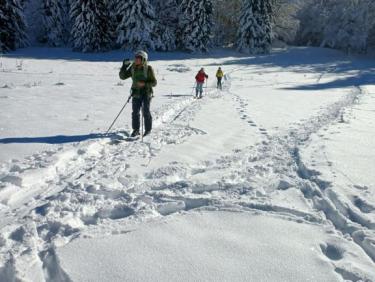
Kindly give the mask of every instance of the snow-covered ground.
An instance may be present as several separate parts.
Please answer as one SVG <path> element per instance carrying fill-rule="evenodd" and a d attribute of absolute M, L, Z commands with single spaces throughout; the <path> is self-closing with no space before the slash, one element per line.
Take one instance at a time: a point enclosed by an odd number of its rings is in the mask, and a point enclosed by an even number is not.
<path fill-rule="evenodd" d="M 348 58 L 339 52 L 316 48 L 293 48 L 275 51 L 269 56 L 247 57 L 231 51 L 218 50 L 207 56 L 176 53 L 155 53 L 150 55 L 158 80 L 152 105 L 154 128 L 152 134 L 143 141 L 113 143 L 113 139 L 121 131 L 130 132 L 130 107 L 127 107 L 110 135 L 103 135 L 129 95 L 130 81 L 119 81 L 118 71 L 125 54 L 118 52 L 84 55 L 61 49 L 28 48 L 0 57 L 0 281 L 306 281 L 375 281 L 375 192 L 374 179 L 375 95 L 374 78 L 375 62 L 364 58 Z M 210 76 L 204 99 L 192 100 L 195 73 L 203 66 Z M 223 91 L 216 90 L 214 76 L 217 66 L 221 66 L 226 74 Z"/>

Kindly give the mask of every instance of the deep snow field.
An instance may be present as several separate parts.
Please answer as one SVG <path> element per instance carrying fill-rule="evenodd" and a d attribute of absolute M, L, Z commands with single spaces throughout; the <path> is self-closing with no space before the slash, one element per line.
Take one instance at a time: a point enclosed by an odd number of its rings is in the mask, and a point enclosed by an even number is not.
<path fill-rule="evenodd" d="M 118 136 L 131 132 L 131 106 L 127 106 L 108 137 L 103 135 L 129 96 L 130 81 L 119 81 L 118 73 L 122 60 L 131 55 L 120 52 L 101 54 L 78 54 L 65 49 L 27 48 L 0 57 L 0 281 L 375 281 L 375 60 L 364 57 L 349 57 L 337 51 L 317 48 L 292 48 L 274 51 L 269 56 L 245 56 L 229 50 L 217 50 L 205 56 L 179 53 L 151 53 L 150 60 L 158 80 L 152 105 L 154 124 L 152 134 L 143 140 L 115 142 Z M 203 66 L 210 77 L 202 100 L 193 100 L 194 75 Z M 216 90 L 214 76 L 219 65 L 226 74 L 223 91 Z"/>

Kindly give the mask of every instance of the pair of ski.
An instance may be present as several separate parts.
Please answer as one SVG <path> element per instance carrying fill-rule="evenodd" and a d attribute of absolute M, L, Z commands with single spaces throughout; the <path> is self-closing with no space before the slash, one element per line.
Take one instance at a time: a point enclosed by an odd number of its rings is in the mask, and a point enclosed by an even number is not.
<path fill-rule="evenodd" d="M 202 99 L 202 96 L 194 96 L 194 99 Z"/>

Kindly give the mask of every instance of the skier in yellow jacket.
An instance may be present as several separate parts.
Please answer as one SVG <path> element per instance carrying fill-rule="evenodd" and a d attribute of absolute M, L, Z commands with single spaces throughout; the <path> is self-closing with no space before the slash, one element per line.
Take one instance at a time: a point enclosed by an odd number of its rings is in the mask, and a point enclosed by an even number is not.
<path fill-rule="evenodd" d="M 217 88 L 221 90 L 222 90 L 222 79 L 224 76 L 223 72 L 221 68 L 222 67 L 219 67 L 216 73 L 217 81 Z"/>

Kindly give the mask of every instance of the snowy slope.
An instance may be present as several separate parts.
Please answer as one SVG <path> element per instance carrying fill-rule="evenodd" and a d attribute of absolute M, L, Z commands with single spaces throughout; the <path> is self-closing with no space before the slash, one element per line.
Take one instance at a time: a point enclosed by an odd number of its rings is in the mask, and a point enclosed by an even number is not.
<path fill-rule="evenodd" d="M 325 281 L 360 280 L 375 281 L 374 191 L 371 167 L 373 152 L 371 141 L 375 131 L 370 122 L 375 102 L 368 72 L 374 69 L 374 62 L 347 58 L 340 53 L 331 50 L 304 48 L 274 51 L 270 56 L 245 57 L 229 51 L 216 51 L 207 57 L 182 54 L 150 54 L 159 82 L 153 101 L 154 131 L 143 141 L 114 143 L 104 133 L 128 96 L 129 81 L 121 82 L 117 77 L 123 54 L 116 52 L 107 54 L 83 55 L 63 50 L 31 48 L 13 53 L 2 59 L 0 129 L 0 154 L 2 161 L 0 173 L 0 280 L 51 281 L 95 281 L 152 280 L 196 280 Z M 192 93 L 195 73 L 203 65 L 210 76 L 204 100 L 193 100 Z M 128 106 L 110 137 L 120 131 L 130 131 L 130 108 Z M 220 64 L 226 74 L 223 91 L 215 90 L 214 73 Z M 147 276 L 143 269 L 154 269 L 154 276 Z M 296 266 L 302 256 L 305 262 Z"/>

